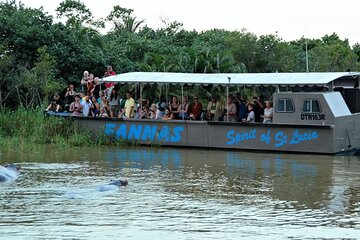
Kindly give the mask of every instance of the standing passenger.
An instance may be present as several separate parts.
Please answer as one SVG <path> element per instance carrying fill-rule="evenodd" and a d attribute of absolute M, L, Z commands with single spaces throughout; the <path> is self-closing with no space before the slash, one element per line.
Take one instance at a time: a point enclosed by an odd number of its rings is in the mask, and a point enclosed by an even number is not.
<path fill-rule="evenodd" d="M 264 110 L 264 118 L 263 123 L 272 123 L 273 115 L 273 111 L 272 102 L 268 101 L 266 101 L 265 104 L 266 104 L 266 108 Z"/>
<path fill-rule="evenodd" d="M 112 88 L 111 93 L 109 98 L 110 112 L 110 117 L 117 117 L 120 109 L 119 105 L 120 103 L 120 97 L 116 88 Z"/>
<path fill-rule="evenodd" d="M 112 88 L 116 85 L 115 84 L 114 82 L 105 82 L 105 88 L 106 88 L 104 92 L 107 96 L 109 96 Z M 113 71 L 112 66 L 108 65 L 104 74 L 104 77 L 108 77 L 116 75 L 116 73 L 117 72 Z"/>
<path fill-rule="evenodd" d="M 228 99 L 228 105 L 227 103 L 228 108 L 225 114 L 225 121 L 232 122 L 236 122 L 237 120 L 236 110 L 236 106 L 233 102 L 234 97 L 233 96 L 229 96 Z M 228 120 L 227 118 L 228 116 Z"/>
<path fill-rule="evenodd" d="M 194 101 L 191 105 L 190 112 L 189 116 L 190 120 L 201 120 L 202 108 L 202 104 L 198 97 L 196 96 L 194 96 Z"/>
<path fill-rule="evenodd" d="M 208 104 L 207 109 L 207 119 L 211 121 L 218 121 L 222 114 L 221 105 L 219 101 L 217 101 L 216 96 L 212 96 L 211 99 Z"/>
<path fill-rule="evenodd" d="M 85 101 L 82 102 L 83 110 L 83 115 L 86 117 L 93 116 L 92 113 L 93 105 L 91 101 L 90 102 L 90 98 L 89 96 L 85 96 Z"/>
<path fill-rule="evenodd" d="M 87 85 L 87 83 L 89 79 L 89 73 L 88 71 L 84 71 L 83 76 L 81 80 L 81 91 L 84 92 L 85 88 Z"/>
<path fill-rule="evenodd" d="M 179 119 L 186 119 L 188 118 L 189 106 L 188 98 L 187 96 L 183 96 L 182 101 L 178 109 L 179 115 Z"/>
<path fill-rule="evenodd" d="M 126 119 L 127 118 L 134 118 L 135 108 L 135 101 L 132 97 L 132 96 L 131 92 L 127 91 L 129 92 L 126 92 L 126 95 L 127 99 L 125 103 L 124 111 Z"/>

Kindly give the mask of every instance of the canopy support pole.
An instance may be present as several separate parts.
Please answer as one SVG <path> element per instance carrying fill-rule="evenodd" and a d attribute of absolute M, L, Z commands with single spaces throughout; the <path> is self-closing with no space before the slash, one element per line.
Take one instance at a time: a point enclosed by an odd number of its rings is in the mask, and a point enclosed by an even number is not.
<path fill-rule="evenodd" d="M 229 84 L 226 86 L 226 93 L 227 97 L 226 99 L 227 109 L 226 107 L 227 111 L 226 110 L 227 117 L 227 122 L 229 122 L 229 105 L 228 101 L 229 97 Z M 230 84 L 230 82 L 231 78 L 229 77 L 228 78 Z"/>
<path fill-rule="evenodd" d="M 183 84 L 181 84 L 181 96 L 182 94 L 181 98 L 180 111 L 182 111 L 183 101 L 184 95 Z M 184 120 L 184 113 L 182 113 L 182 120 Z"/>
<path fill-rule="evenodd" d="M 166 100 L 166 106 L 169 102 L 169 96 L 168 95 L 170 86 L 167 84 L 165 86 L 166 98 L 165 102 Z"/>
<path fill-rule="evenodd" d="M 142 98 L 143 100 L 142 95 L 142 84 L 141 83 L 139 84 L 140 90 L 140 107 L 142 110 L 143 107 L 142 101 L 143 102 Z"/>

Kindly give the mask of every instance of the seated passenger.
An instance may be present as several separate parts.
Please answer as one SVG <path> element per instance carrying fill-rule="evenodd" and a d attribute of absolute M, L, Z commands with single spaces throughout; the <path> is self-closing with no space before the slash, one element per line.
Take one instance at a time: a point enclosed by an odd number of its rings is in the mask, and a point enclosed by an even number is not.
<path fill-rule="evenodd" d="M 46 109 L 46 111 L 53 111 L 58 112 L 63 111 L 64 107 L 64 104 L 62 100 L 61 100 L 59 95 L 58 94 L 54 94 L 53 98 L 51 100 L 49 105 Z"/>
<path fill-rule="evenodd" d="M 157 112 L 156 104 L 154 103 L 152 104 L 151 104 L 149 112 L 149 119 L 156 119 L 156 110 Z"/>
<path fill-rule="evenodd" d="M 148 119 L 150 118 L 149 109 L 147 105 L 142 106 L 144 107 L 138 109 L 138 112 L 139 116 L 137 116 L 141 119 Z"/>
<path fill-rule="evenodd" d="M 93 105 L 92 113 L 94 114 L 91 114 L 95 117 L 99 115 L 100 111 L 100 105 L 97 101 L 95 96 L 92 96 L 91 99 L 91 101 Z"/>
<path fill-rule="evenodd" d="M 166 120 L 170 120 L 174 119 L 174 114 L 169 110 L 171 109 L 167 108 L 165 110 L 165 114 L 163 118 L 161 119 Z"/>
<path fill-rule="evenodd" d="M 97 101 L 100 105 L 102 103 L 102 99 L 104 96 L 104 91 L 102 90 L 100 91 L 99 92 L 99 98 L 98 96 Z"/>
<path fill-rule="evenodd" d="M 189 120 L 201 120 L 202 108 L 202 104 L 197 96 L 194 96 L 194 101 L 191 105 L 190 109 Z"/>
<path fill-rule="evenodd" d="M 69 110 L 72 114 L 72 116 L 82 116 L 83 108 L 82 104 L 80 102 L 80 98 L 77 94 L 75 97 L 75 101 L 70 104 L 70 106 Z"/>
<path fill-rule="evenodd" d="M 272 102 L 270 101 L 266 101 L 265 104 L 266 104 L 266 108 L 264 110 L 264 118 L 263 123 L 272 123 L 273 115 L 273 111 Z"/>
<path fill-rule="evenodd" d="M 79 94 L 80 100 L 81 105 L 85 100 L 85 96 L 86 97 L 84 93 L 80 92 Z"/>
<path fill-rule="evenodd" d="M 102 102 L 100 104 L 100 117 L 109 117 L 110 108 L 107 97 L 103 96 L 102 98 Z"/>
<path fill-rule="evenodd" d="M 166 101 L 164 96 L 161 96 L 159 101 L 156 105 L 156 109 L 157 108 L 155 113 L 156 113 L 155 119 L 162 119 L 165 113 L 165 110 L 167 106 Z"/>
<path fill-rule="evenodd" d="M 244 119 L 241 121 L 246 122 L 253 123 L 255 122 L 255 118 L 254 105 L 253 103 L 249 103 L 248 106 L 248 113 L 249 111 L 247 118 L 248 119 Z"/>

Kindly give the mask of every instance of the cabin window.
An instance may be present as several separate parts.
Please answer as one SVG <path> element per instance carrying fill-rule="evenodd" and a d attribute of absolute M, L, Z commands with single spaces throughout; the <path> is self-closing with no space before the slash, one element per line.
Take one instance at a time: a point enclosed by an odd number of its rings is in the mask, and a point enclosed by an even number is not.
<path fill-rule="evenodd" d="M 305 99 L 303 102 L 302 112 L 305 113 L 319 113 L 321 112 L 320 105 L 319 101 L 316 99 Z"/>
<path fill-rule="evenodd" d="M 276 108 L 276 112 L 294 112 L 294 107 L 293 100 L 291 99 L 278 99 L 277 101 Z"/>

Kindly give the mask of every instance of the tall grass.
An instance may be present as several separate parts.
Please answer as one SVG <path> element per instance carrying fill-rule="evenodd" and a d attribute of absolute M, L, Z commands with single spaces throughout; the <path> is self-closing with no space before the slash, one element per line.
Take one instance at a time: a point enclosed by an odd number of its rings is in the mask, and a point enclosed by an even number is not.
<path fill-rule="evenodd" d="M 72 120 L 58 117 L 45 117 L 41 109 L 33 110 L 20 108 L 14 111 L 6 110 L 0 112 L 0 146 L 27 148 L 37 144 L 48 144 L 55 145 L 62 147 L 77 146 L 91 144 L 91 135 L 87 132 L 79 132 Z"/>
<path fill-rule="evenodd" d="M 74 120 L 68 118 L 44 116 L 42 109 L 36 109 L 34 110 L 22 108 L 18 108 L 16 111 L 4 110 L 0 112 L 0 146 L 4 147 L 17 148 L 24 150 L 30 150 L 37 145 L 53 145 L 62 148 L 95 145 L 101 146 L 103 145 L 126 146 L 131 145 L 135 146 L 138 143 L 122 139 L 112 139 L 104 135 L 103 131 L 95 135 L 95 136 L 85 129 L 79 129 L 74 121 Z"/>

